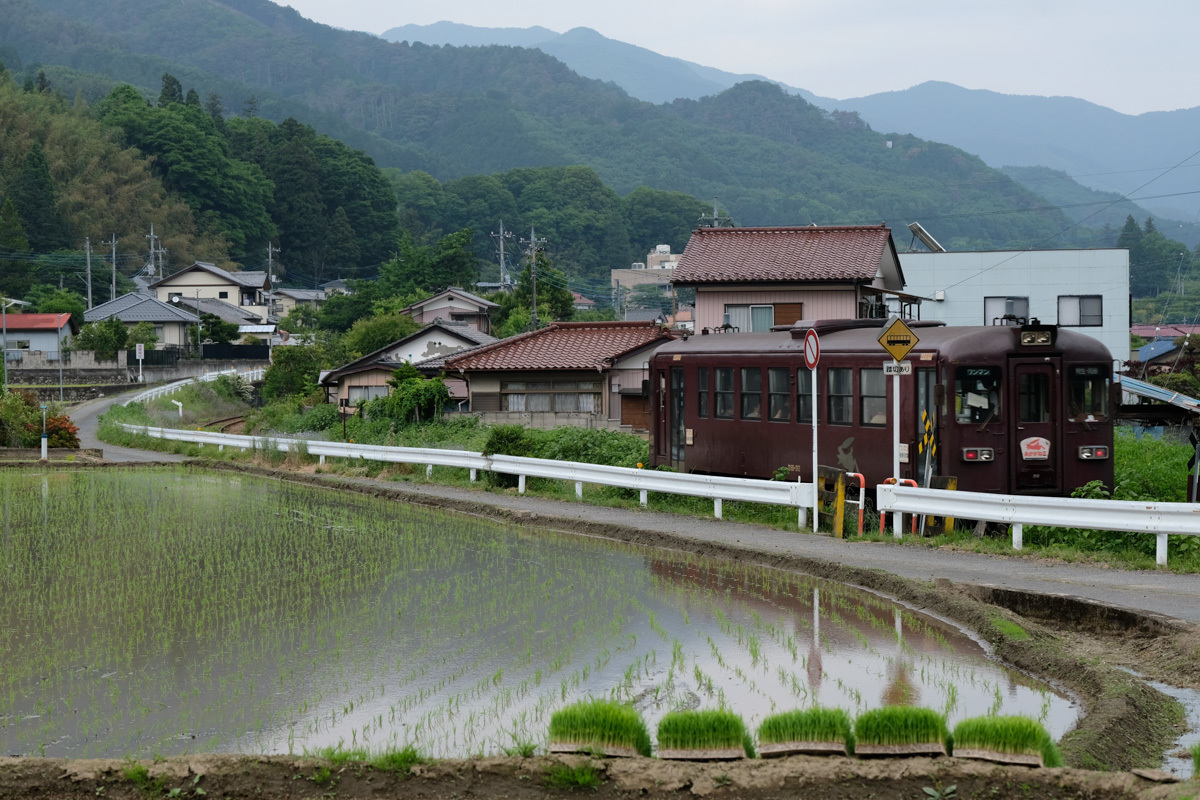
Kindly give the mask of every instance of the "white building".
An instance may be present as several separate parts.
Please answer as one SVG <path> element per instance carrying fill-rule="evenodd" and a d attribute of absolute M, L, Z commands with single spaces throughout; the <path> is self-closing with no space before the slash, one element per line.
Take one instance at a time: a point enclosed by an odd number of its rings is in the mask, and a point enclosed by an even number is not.
<path fill-rule="evenodd" d="M 1001 324 L 1005 314 L 1072 328 L 1101 340 L 1117 360 L 1126 361 L 1130 358 L 1129 331 L 1130 327 L 1129 258 L 1127 249 L 935 252 L 900 253 L 906 293 L 926 298 L 920 308 L 921 319 L 944 321 L 947 325 L 968 326 Z"/>

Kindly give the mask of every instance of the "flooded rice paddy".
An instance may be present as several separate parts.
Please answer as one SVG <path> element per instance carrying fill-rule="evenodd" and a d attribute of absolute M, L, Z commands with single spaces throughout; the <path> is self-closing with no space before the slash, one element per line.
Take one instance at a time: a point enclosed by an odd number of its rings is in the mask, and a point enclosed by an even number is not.
<path fill-rule="evenodd" d="M 860 590 L 794 573 L 512 526 L 358 495 L 232 474 L 163 469 L 53 471 L 0 470 L 0 755 L 112 756 L 218 752 L 300 752 L 337 744 L 381 749 L 410 743 L 432 757 L 495 754 L 519 742 L 543 742 L 551 712 L 582 697 L 611 697 L 636 704 L 652 730 L 670 709 L 727 707 L 743 715 L 751 730 L 768 713 L 820 703 L 857 712 L 887 704 L 918 704 L 946 712 L 950 722 L 985 713 L 1027 714 L 1042 720 L 1057 739 L 1075 722 L 1077 708 L 1048 687 L 990 660 L 977 642 L 950 625 Z"/>

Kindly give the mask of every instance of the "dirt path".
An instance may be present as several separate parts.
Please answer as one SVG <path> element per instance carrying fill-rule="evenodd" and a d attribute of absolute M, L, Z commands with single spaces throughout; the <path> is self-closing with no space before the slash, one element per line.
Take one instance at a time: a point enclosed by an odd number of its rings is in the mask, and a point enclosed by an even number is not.
<path fill-rule="evenodd" d="M 109 461 L 128 463 L 133 462 L 183 462 L 185 457 L 173 454 L 121 447 L 100 441 L 97 436 L 98 418 L 114 404 L 124 402 L 132 395 L 144 390 L 143 386 L 125 394 L 95 399 L 70 408 L 68 412 L 72 420 L 78 427 L 81 446 L 85 448 L 99 448 L 103 450 L 105 459 Z"/>

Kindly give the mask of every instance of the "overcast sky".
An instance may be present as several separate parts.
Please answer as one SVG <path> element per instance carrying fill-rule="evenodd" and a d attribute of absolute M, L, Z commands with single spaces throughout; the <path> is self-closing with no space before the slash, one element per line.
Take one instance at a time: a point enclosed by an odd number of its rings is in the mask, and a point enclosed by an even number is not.
<path fill-rule="evenodd" d="M 279 0 L 310 19 L 334 26 L 377 33 L 404 24 L 428 24 L 443 20 L 484 27 L 544 27 L 559 32 L 584 25 L 606 36 L 704 65 L 738 73 L 756 73 L 820 95 L 842 99 L 904 88 L 929 80 L 943 80 L 969 88 L 1019 94 L 1075 96 L 1130 114 L 1200 106 L 1199 3 L 1195 0 L 925 0 L 919 3 L 890 0 L 615 0 L 584 2 L 577 0 L 443 0 L 420 2 L 405 0 Z"/>

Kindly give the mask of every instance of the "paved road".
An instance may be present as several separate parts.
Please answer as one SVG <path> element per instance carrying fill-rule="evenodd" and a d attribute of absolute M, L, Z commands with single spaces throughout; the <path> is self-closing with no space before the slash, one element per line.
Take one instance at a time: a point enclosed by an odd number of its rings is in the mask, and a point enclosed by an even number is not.
<path fill-rule="evenodd" d="M 71 407 L 68 412 L 72 420 L 78 427 L 81 446 L 85 448 L 99 448 L 103 450 L 105 459 L 117 462 L 179 462 L 185 460 L 184 456 L 114 446 L 100 441 L 97 437 L 98 419 L 112 404 L 126 401 L 132 395 L 144 390 L 144 386 L 121 395 L 101 398 Z"/>
<path fill-rule="evenodd" d="M 1052 564 L 1029 558 L 998 556 L 880 543 L 851 541 L 770 529 L 761 526 L 693 518 L 657 512 L 599 507 L 571 502 L 435 485 L 386 482 L 386 487 L 418 495 L 449 498 L 491 507 L 527 510 L 542 516 L 572 518 L 591 523 L 612 523 L 702 541 L 713 541 L 775 553 L 791 554 L 861 567 L 881 569 L 910 579 L 928 581 L 941 577 L 959 583 L 990 584 L 1036 592 L 1078 595 L 1120 607 L 1148 610 L 1200 624 L 1200 576 L 1156 571 L 1130 571 L 1069 564 Z M 106 458 L 116 461 L 183 461 L 181 456 L 116 447 L 98 442 L 96 438 L 97 416 L 120 397 L 92 401 L 71 411 L 84 447 L 103 447 Z"/>

